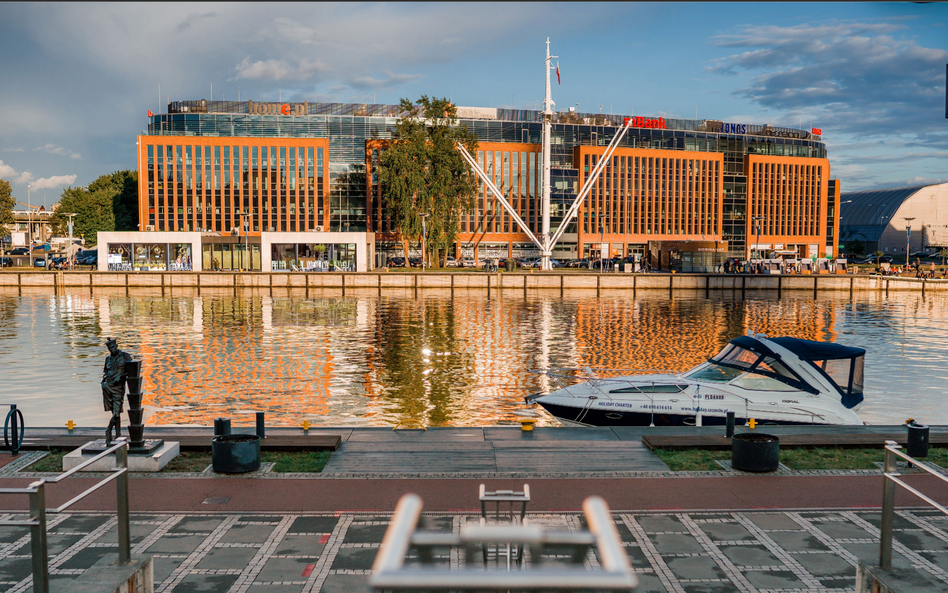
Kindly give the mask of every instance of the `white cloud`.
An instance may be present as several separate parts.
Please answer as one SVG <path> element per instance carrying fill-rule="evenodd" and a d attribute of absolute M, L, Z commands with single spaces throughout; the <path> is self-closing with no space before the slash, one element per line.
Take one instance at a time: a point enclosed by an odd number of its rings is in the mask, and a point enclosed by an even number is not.
<path fill-rule="evenodd" d="M 45 178 L 41 178 L 34 181 L 32 185 L 34 189 L 49 189 L 72 185 L 77 180 L 77 175 L 73 174 L 71 175 L 58 175 Z"/>
<path fill-rule="evenodd" d="M 20 147 L 16 148 L 4 148 L 4 152 L 24 152 L 25 150 L 24 148 Z"/>
<path fill-rule="evenodd" d="M 766 107 L 784 112 L 787 123 L 802 120 L 826 122 L 821 126 L 829 133 L 847 133 L 865 137 L 916 134 L 931 128 L 936 114 L 940 116 L 944 98 L 944 65 L 948 60 L 948 50 L 920 46 L 913 38 L 897 38 L 891 34 L 906 27 L 900 23 L 837 22 L 818 26 L 747 26 L 738 34 L 715 36 L 713 44 L 724 47 L 746 47 L 750 50 L 714 60 L 707 70 L 720 73 L 751 75 L 750 83 L 734 93 Z M 948 134 L 936 133 L 928 139 L 948 146 Z"/>
<path fill-rule="evenodd" d="M 30 182 L 33 178 L 32 172 L 24 171 L 19 173 L 11 166 L 0 160 L 0 178 L 9 179 L 15 184 L 25 184 Z"/>
<path fill-rule="evenodd" d="M 33 149 L 33 151 L 43 151 L 52 154 L 63 156 L 67 156 L 72 159 L 80 159 L 81 155 L 63 147 L 48 142 L 47 144 Z"/>

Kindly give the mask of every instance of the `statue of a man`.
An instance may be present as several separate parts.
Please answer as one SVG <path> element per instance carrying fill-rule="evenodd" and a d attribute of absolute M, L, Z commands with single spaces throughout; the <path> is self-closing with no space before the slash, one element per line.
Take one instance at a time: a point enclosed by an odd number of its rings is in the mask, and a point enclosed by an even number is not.
<path fill-rule="evenodd" d="M 110 354 L 106 359 L 103 370 L 103 376 L 101 384 L 102 389 L 104 410 L 113 413 L 106 432 L 106 442 L 109 446 L 113 439 L 111 428 L 115 427 L 115 438 L 119 438 L 121 434 L 121 417 L 125 396 L 126 376 L 125 365 L 132 360 L 131 355 L 118 349 L 117 342 L 114 338 L 110 338 L 105 342 Z"/>

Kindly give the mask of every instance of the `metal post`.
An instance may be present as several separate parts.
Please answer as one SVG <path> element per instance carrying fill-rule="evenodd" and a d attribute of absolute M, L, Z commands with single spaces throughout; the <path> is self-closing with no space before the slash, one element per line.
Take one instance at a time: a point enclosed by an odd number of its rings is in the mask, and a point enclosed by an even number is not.
<path fill-rule="evenodd" d="M 256 420 L 256 434 L 262 439 L 266 438 L 265 435 L 265 412 L 255 412 Z"/>
<path fill-rule="evenodd" d="M 557 56 L 550 56 L 549 37 L 546 41 L 545 76 L 545 93 L 543 117 L 542 138 L 542 180 L 541 225 L 541 270 L 552 270 L 550 261 L 552 247 L 550 233 L 551 186 L 551 131 L 554 103 L 551 96 L 551 82 L 550 73 L 552 65 L 552 58 Z"/>
<path fill-rule="evenodd" d="M 127 564 L 131 561 L 129 503 L 128 480 L 128 472 L 124 471 L 116 479 L 117 511 L 119 564 Z M 128 464 L 128 441 L 126 440 L 116 452 L 116 464 L 118 468 L 127 470 Z"/>
<path fill-rule="evenodd" d="M 885 450 L 883 499 L 881 515 L 880 556 L 879 565 L 884 570 L 892 570 L 892 542 L 894 518 L 894 509 L 896 485 L 887 475 L 896 471 L 896 456 L 887 446 Z M 887 445 L 896 445 L 890 441 Z"/>
<path fill-rule="evenodd" d="M 30 239 L 29 240 L 29 255 L 30 269 L 32 270 L 34 266 L 33 263 L 33 236 L 32 217 L 31 194 L 31 184 L 28 184 L 28 227 Z"/>
<path fill-rule="evenodd" d="M 911 227 L 911 221 L 914 220 L 914 217 L 905 217 L 904 219 L 906 222 L 906 267 L 909 267 L 910 263 L 910 249 Z"/>
<path fill-rule="evenodd" d="M 429 213 L 420 213 L 419 216 L 421 217 L 423 226 L 423 238 L 421 258 L 422 266 L 422 271 L 424 272 L 426 265 L 426 219 L 429 215 Z"/>
<path fill-rule="evenodd" d="M 45 491 L 45 483 L 41 481 L 32 485 L 36 491 L 29 493 L 30 518 L 37 523 L 31 526 L 31 547 L 33 571 L 33 593 L 49 593 L 49 585 L 48 562 L 46 526 Z"/>

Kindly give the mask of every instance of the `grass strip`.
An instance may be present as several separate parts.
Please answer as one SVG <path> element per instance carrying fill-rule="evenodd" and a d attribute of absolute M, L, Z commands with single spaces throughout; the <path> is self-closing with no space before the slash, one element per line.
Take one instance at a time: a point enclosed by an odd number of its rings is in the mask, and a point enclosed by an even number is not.
<path fill-rule="evenodd" d="M 780 449 L 780 462 L 794 470 L 835 470 L 878 469 L 884 458 L 884 450 L 880 448 L 802 448 Z M 716 471 L 722 469 L 714 460 L 730 460 L 731 452 L 727 450 L 680 450 L 656 449 L 655 452 L 671 471 Z M 929 448 L 928 457 L 921 459 L 942 467 L 948 467 L 948 448 Z"/>
<path fill-rule="evenodd" d="M 70 450 L 50 449 L 45 457 L 20 471 L 39 472 L 63 472 L 63 464 L 62 459 Z"/>
<path fill-rule="evenodd" d="M 261 462 L 267 463 L 274 462 L 273 472 L 288 473 L 320 473 L 332 455 L 330 451 L 298 451 L 291 452 L 269 451 L 261 451 Z M 161 472 L 174 473 L 200 473 L 212 464 L 212 455 L 210 451 L 182 451 L 163 468 Z M 22 471 L 39 472 L 54 472 L 58 473 L 63 471 L 62 459 L 72 449 L 50 449 L 48 455 L 27 467 Z"/>

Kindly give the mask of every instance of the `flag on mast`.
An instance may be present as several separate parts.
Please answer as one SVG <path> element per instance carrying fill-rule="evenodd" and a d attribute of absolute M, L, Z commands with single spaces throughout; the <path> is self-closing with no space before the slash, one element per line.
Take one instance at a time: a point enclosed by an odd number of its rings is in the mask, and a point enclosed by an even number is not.
<path fill-rule="evenodd" d="M 561 84 L 560 73 L 559 67 L 559 63 L 557 61 L 556 72 L 558 84 Z"/>
<path fill-rule="evenodd" d="M 148 110 L 147 113 L 148 117 L 153 117 L 154 115 L 154 113 L 150 110 Z"/>

